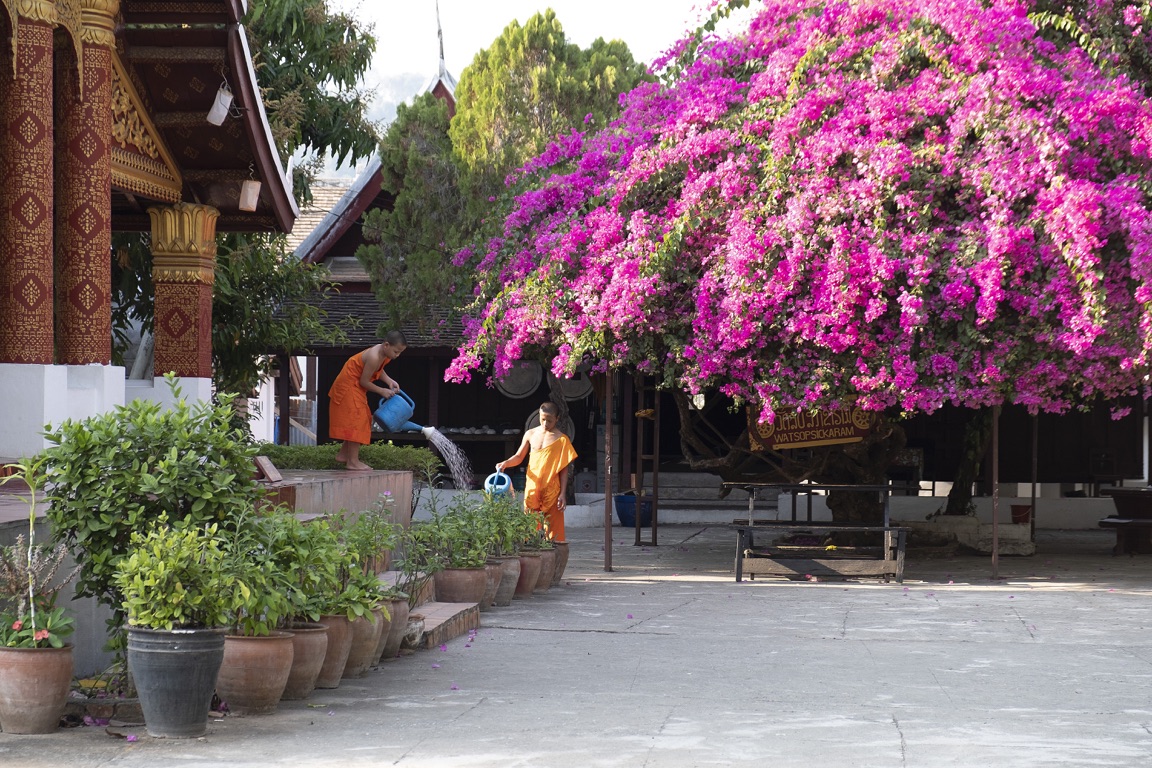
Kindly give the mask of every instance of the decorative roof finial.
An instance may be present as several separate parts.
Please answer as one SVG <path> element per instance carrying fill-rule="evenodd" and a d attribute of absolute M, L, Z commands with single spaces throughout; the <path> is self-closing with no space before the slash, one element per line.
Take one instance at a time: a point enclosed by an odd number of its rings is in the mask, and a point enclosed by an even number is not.
<path fill-rule="evenodd" d="M 438 0 L 436 0 L 436 10 L 440 57 L 439 60 L 439 72 L 442 79 L 447 73 L 444 49 L 443 34 L 440 19 Z"/>

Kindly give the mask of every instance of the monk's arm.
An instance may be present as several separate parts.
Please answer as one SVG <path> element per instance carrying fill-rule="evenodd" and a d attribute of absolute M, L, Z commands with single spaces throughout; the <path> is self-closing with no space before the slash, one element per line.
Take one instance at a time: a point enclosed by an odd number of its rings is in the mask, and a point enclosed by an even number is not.
<path fill-rule="evenodd" d="M 524 436 L 521 444 L 517 452 L 511 457 L 495 465 L 496 471 L 503 471 L 508 467 L 517 466 L 523 461 L 529 450 L 529 435 L 527 431 Z"/>
<path fill-rule="evenodd" d="M 560 486 L 560 490 L 557 504 L 559 509 L 563 510 L 566 506 L 566 495 L 568 480 L 568 473 L 569 465 L 566 465 L 558 474 Z"/>

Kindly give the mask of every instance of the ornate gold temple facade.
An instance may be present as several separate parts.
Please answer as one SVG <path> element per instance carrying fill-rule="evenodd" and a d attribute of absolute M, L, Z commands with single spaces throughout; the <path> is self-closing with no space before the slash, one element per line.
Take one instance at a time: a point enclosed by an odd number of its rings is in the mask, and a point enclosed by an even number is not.
<path fill-rule="evenodd" d="M 237 231 L 289 231 L 297 213 L 283 168 L 272 144 L 240 21 L 245 7 L 241 0 L 0 0 L 0 28 L 5 45 L 0 51 L 0 243 L 0 365 L 81 366 L 111 364 L 112 232 L 151 232 L 155 297 L 155 375 L 172 371 L 182 377 L 211 378 L 211 299 L 218 224 Z M 239 182 L 254 175 L 264 184 L 257 211 L 238 210 Z M 218 87 L 237 94 L 223 124 L 209 124 L 205 118 Z"/>

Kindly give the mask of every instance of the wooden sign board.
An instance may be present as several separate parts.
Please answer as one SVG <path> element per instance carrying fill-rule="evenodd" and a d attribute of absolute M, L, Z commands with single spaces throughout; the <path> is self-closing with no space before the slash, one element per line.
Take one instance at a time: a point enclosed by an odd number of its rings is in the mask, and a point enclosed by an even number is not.
<path fill-rule="evenodd" d="M 800 413 L 779 417 L 774 424 L 756 423 L 754 410 L 749 408 L 749 437 L 752 450 L 778 450 L 860 442 L 871 429 L 873 419 L 871 414 L 858 407 L 848 407 L 832 410 L 821 410 L 810 413 Z"/>

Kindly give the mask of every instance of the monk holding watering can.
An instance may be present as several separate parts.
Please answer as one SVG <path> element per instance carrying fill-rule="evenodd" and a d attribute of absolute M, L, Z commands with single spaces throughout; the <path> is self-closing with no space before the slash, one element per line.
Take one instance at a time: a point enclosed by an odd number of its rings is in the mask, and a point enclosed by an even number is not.
<path fill-rule="evenodd" d="M 529 510 L 542 512 L 545 516 L 549 537 L 558 543 L 565 542 L 564 515 L 568 477 L 568 467 L 577 455 L 569 439 L 558 427 L 559 409 L 553 402 L 546 402 L 541 405 L 539 413 L 540 424 L 526 432 L 517 453 L 494 466 L 501 473 L 505 468 L 520 465 L 528 454 L 525 490 L 525 507 Z"/>

